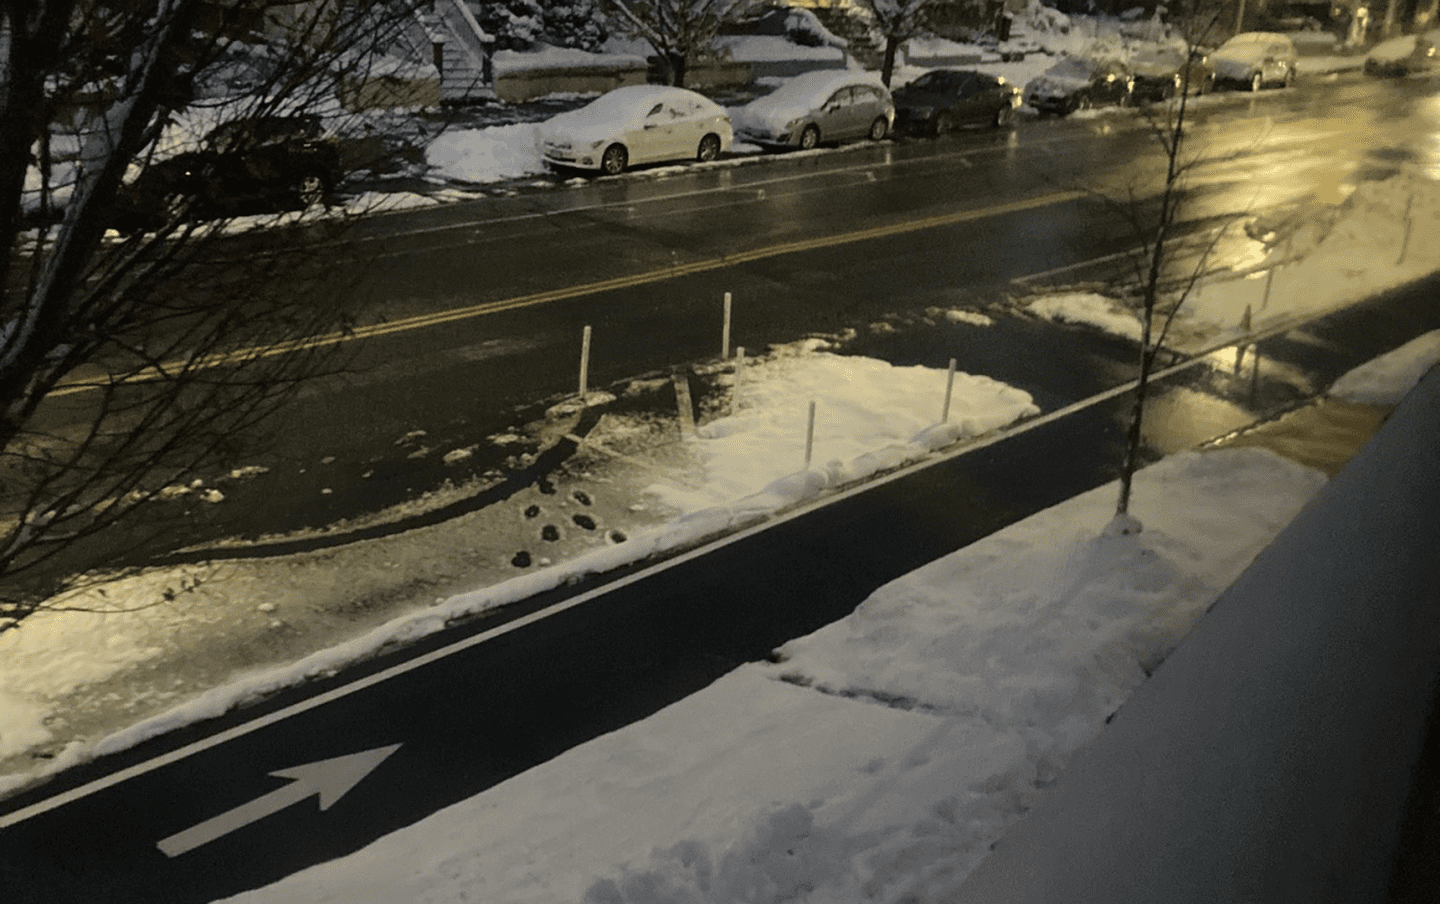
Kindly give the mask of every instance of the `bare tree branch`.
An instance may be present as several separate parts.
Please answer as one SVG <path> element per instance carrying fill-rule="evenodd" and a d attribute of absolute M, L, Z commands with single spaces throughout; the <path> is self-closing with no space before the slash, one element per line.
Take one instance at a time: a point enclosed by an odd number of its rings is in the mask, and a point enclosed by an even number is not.
<path fill-rule="evenodd" d="M 235 458 L 241 444 L 263 441 L 265 427 L 307 382 L 345 367 L 340 345 L 310 340 L 348 330 L 350 316 L 341 304 L 348 284 L 301 247 L 244 255 L 226 230 L 234 211 L 216 208 L 205 180 L 176 190 L 153 221 L 122 235 L 114 230 L 141 185 L 135 176 L 196 149 L 206 128 L 229 122 L 240 126 L 207 138 L 241 160 L 263 148 L 262 124 L 269 118 L 317 117 L 332 134 L 359 125 L 341 101 L 342 88 L 355 92 L 415 18 L 409 1 L 296 3 L 291 0 L 0 0 L 0 289 L 0 633 L 15 626 L 85 569 L 106 564 L 116 525 L 124 525 L 127 540 L 174 530 L 162 517 L 146 516 L 148 502 Z"/>

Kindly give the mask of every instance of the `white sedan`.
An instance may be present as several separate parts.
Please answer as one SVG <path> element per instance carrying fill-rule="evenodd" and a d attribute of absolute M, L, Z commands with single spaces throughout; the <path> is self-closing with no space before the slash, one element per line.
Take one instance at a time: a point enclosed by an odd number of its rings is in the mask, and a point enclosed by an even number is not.
<path fill-rule="evenodd" d="M 558 167 L 599 171 L 607 175 L 618 175 L 634 164 L 676 160 L 711 161 L 731 148 L 734 134 L 726 110 L 700 94 L 678 87 L 642 85 L 616 88 L 582 108 L 556 116 L 537 127 L 537 143 L 545 163 Z"/>

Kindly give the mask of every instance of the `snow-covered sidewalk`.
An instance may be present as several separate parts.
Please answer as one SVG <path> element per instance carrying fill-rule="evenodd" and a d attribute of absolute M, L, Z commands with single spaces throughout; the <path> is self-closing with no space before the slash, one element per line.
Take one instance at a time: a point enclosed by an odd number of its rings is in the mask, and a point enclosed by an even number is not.
<path fill-rule="evenodd" d="M 1220 646 L 1202 646 L 1201 672 L 1161 664 L 1213 602 L 1317 492 L 1340 498 L 1306 511 L 1258 578 L 1245 578 L 1246 599 L 1268 600 L 1317 562 L 1367 556 L 1373 522 L 1337 523 L 1336 509 L 1365 496 L 1394 502 L 1421 478 L 1433 489 L 1434 430 L 1382 434 L 1383 461 L 1362 466 L 1327 493 L 1323 476 L 1262 449 L 1228 449 L 1172 456 L 1138 475 L 1134 509 L 1145 529 L 1136 535 L 1107 532 L 1116 488 L 1106 486 L 1031 517 L 879 589 L 848 618 L 783 646 L 779 663 L 749 664 L 655 716 L 593 741 L 340 860 L 313 868 L 233 902 L 362 902 L 491 900 L 511 902 L 936 901 L 955 890 L 1002 834 L 1040 803 L 1075 751 L 1105 732 L 1123 702 L 1154 672 L 1181 674 L 1202 701 L 1217 680 L 1237 690 L 1226 702 L 1266 688 L 1266 664 L 1279 661 L 1303 691 L 1314 623 L 1358 627 L 1351 582 L 1333 581 L 1334 594 L 1308 594 L 1299 610 L 1239 632 L 1222 627 Z M 1256 772 L 1232 777 L 1256 797 L 1232 801 L 1237 810 L 1276 797 L 1267 765 L 1244 758 L 1267 725 L 1224 719 L 1226 709 L 1212 705 L 1202 754 L 1227 750 Z M 1341 383 L 1366 386 L 1369 398 L 1396 399 L 1440 352 L 1440 337 L 1432 333 Z M 1320 665 L 1342 675 L 1388 667 L 1399 639 L 1384 632 Z M 1191 786 L 1178 784 L 1166 800 L 1182 823 Z M 1291 716 L 1270 710 L 1278 730 L 1317 716 L 1297 706 Z M 1440 397 L 1438 373 L 1418 402 L 1433 416 Z M 1411 545 L 1374 560 L 1422 562 Z M 1069 831 L 1104 832 L 1084 809 Z M 1405 715 L 1421 714 L 1427 701 L 1405 698 Z M 1108 853 L 1102 835 L 1089 842 L 1097 859 Z M 1313 800 L 1345 790 L 1311 786 Z M 1145 766 L 1126 758 L 1132 776 Z"/>

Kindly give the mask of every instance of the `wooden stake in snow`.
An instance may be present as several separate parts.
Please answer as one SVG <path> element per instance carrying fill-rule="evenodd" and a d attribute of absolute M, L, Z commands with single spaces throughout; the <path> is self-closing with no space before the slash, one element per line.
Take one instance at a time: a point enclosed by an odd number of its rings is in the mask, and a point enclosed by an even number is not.
<path fill-rule="evenodd" d="M 947 379 L 942 412 L 941 423 L 948 422 L 948 415 L 950 407 L 954 380 L 957 362 L 955 358 L 950 358 L 947 370 Z"/>
<path fill-rule="evenodd" d="M 587 393 L 589 356 L 592 331 L 591 326 L 587 325 L 583 329 L 579 381 L 579 395 L 582 405 L 585 401 Z"/>
<path fill-rule="evenodd" d="M 729 357 L 729 352 L 731 328 L 732 296 L 730 292 L 725 292 L 723 302 L 722 337 L 722 346 L 721 359 L 724 360 Z"/>
<path fill-rule="evenodd" d="M 805 469 L 809 469 L 812 459 L 814 430 L 816 413 L 816 402 L 812 399 L 809 403 L 804 463 Z"/>
<path fill-rule="evenodd" d="M 1248 335 L 1252 334 L 1252 316 L 1251 307 L 1247 303 L 1240 325 L 1240 329 L 1243 334 Z M 1245 352 L 1245 343 L 1236 343 L 1235 350 L 1234 374 L 1238 376 L 1242 368 Z"/>
<path fill-rule="evenodd" d="M 736 360 L 733 385 L 732 389 L 731 410 L 732 415 L 738 412 L 741 392 L 746 362 L 745 348 L 737 345 L 736 352 Z"/>
<path fill-rule="evenodd" d="M 683 372 L 677 369 L 672 375 L 672 379 L 676 394 L 677 404 L 678 423 L 682 439 L 692 437 L 695 433 L 695 427 L 693 415 L 693 404 L 687 377 Z"/>
<path fill-rule="evenodd" d="M 1401 265 L 1406 257 L 1412 229 L 1411 211 L 1414 198 L 1413 192 L 1408 199 L 1404 216 L 1404 232 L 1401 251 L 1396 263 L 1397 266 Z"/>

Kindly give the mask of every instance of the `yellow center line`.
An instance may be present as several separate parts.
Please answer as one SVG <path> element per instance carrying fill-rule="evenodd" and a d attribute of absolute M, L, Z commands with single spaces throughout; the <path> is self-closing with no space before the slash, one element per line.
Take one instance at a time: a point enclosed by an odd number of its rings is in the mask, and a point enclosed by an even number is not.
<path fill-rule="evenodd" d="M 539 305 L 679 278 L 780 256 L 907 234 L 1067 202 L 1087 196 L 1085 191 L 1069 190 L 1017 201 L 832 235 L 787 242 L 611 279 L 473 305 L 315 336 L 262 348 L 252 348 L 206 357 L 198 366 L 215 367 L 353 341 L 395 334 Z M 51 395 L 66 395 L 96 388 L 93 384 L 76 382 L 59 386 Z M 158 379 L 159 373 L 140 373 L 130 380 Z M 184 362 L 175 361 L 164 365 L 165 370 L 181 370 Z"/>

